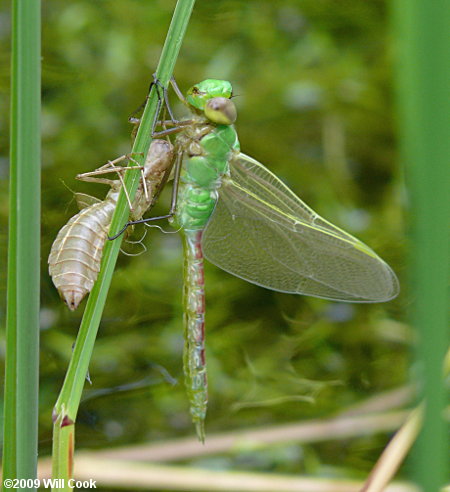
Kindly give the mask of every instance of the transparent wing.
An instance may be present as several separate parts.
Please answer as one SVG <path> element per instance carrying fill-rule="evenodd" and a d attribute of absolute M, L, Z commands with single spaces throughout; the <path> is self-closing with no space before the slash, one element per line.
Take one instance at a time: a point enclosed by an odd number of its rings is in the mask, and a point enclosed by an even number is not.
<path fill-rule="evenodd" d="M 399 290 L 397 279 L 390 267 L 366 245 L 319 216 L 305 204 L 284 184 L 260 163 L 244 154 L 239 154 L 231 162 L 231 176 L 224 179 L 219 192 L 219 200 L 213 214 L 204 231 L 202 244 L 205 257 L 219 267 L 245 280 L 276 291 L 308 295 L 336 300 L 359 302 L 379 302 L 386 301 L 396 296 Z"/>

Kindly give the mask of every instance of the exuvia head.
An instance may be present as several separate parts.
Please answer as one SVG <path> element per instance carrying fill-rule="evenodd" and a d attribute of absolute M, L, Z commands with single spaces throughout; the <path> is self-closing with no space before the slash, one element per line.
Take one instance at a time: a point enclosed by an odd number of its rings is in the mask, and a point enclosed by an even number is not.
<path fill-rule="evenodd" d="M 189 105 L 195 110 L 203 112 L 208 119 L 214 123 L 219 124 L 231 125 L 236 119 L 237 114 L 235 106 L 231 100 L 232 92 L 232 87 L 229 81 L 213 79 L 207 79 L 190 88 L 187 93 L 186 99 Z"/>

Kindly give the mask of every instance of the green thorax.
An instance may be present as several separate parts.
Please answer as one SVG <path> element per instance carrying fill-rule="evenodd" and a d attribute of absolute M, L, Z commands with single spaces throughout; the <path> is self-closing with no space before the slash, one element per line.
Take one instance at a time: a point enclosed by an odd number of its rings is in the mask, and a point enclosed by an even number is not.
<path fill-rule="evenodd" d="M 214 209 L 218 196 L 217 191 L 221 184 L 222 177 L 229 174 L 229 162 L 233 154 L 239 151 L 239 141 L 233 125 L 216 125 L 199 118 L 198 121 L 189 126 L 178 139 L 178 143 L 185 152 L 185 158 L 181 180 L 177 211 L 177 220 L 180 226 L 186 229 L 203 229 Z"/>

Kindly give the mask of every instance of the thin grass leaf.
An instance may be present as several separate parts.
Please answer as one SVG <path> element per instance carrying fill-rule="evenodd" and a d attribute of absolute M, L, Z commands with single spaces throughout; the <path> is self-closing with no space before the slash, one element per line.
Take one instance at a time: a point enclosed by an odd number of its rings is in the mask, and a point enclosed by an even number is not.
<path fill-rule="evenodd" d="M 412 322 L 419 332 L 416 356 L 418 360 L 420 397 L 425 403 L 423 425 L 415 451 L 414 478 L 426 491 L 439 490 L 448 478 L 449 452 L 450 448 L 448 426 L 444 419 L 444 409 L 447 398 L 443 375 L 444 359 L 449 343 L 448 281 L 450 274 L 450 263 L 448 254 L 450 206 L 449 196 L 450 182 L 448 159 L 450 152 L 450 100 L 448 93 L 448 83 L 450 79 L 450 45 L 448 41 L 448 21 L 450 17 L 450 4 L 446 2 L 424 2 L 420 0 L 399 0 L 396 4 L 396 31 L 399 43 L 398 88 L 403 158 L 406 165 L 405 172 L 409 187 L 411 204 L 412 248 L 410 259 L 412 291 Z"/>
<path fill-rule="evenodd" d="M 11 147 L 9 247 L 8 256 L 7 326 L 6 370 L 5 385 L 3 480 L 17 478 L 31 479 L 36 477 L 37 460 L 39 320 L 40 245 L 40 1 L 16 0 L 13 4 L 12 41 L 11 118 Z"/>

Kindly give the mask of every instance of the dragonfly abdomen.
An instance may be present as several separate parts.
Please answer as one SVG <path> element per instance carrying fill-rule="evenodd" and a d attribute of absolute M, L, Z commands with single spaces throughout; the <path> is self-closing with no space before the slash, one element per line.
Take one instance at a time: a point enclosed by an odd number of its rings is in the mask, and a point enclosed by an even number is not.
<path fill-rule="evenodd" d="M 184 230 L 196 230 L 203 229 L 214 209 L 217 199 L 217 191 L 213 190 L 204 189 L 194 184 L 190 184 L 186 183 L 181 190 L 179 200 L 180 206 L 178 210 L 177 217 L 179 223 Z"/>
<path fill-rule="evenodd" d="M 207 381 L 205 351 L 205 298 L 204 275 L 203 256 L 201 244 L 202 231 L 185 231 L 183 235 L 184 257 L 184 268 L 185 274 L 183 302 L 184 306 L 185 346 L 183 359 L 187 390 L 190 403 L 190 412 L 200 440 L 204 441 L 204 421 L 206 414 L 208 396 L 207 391 Z"/>

